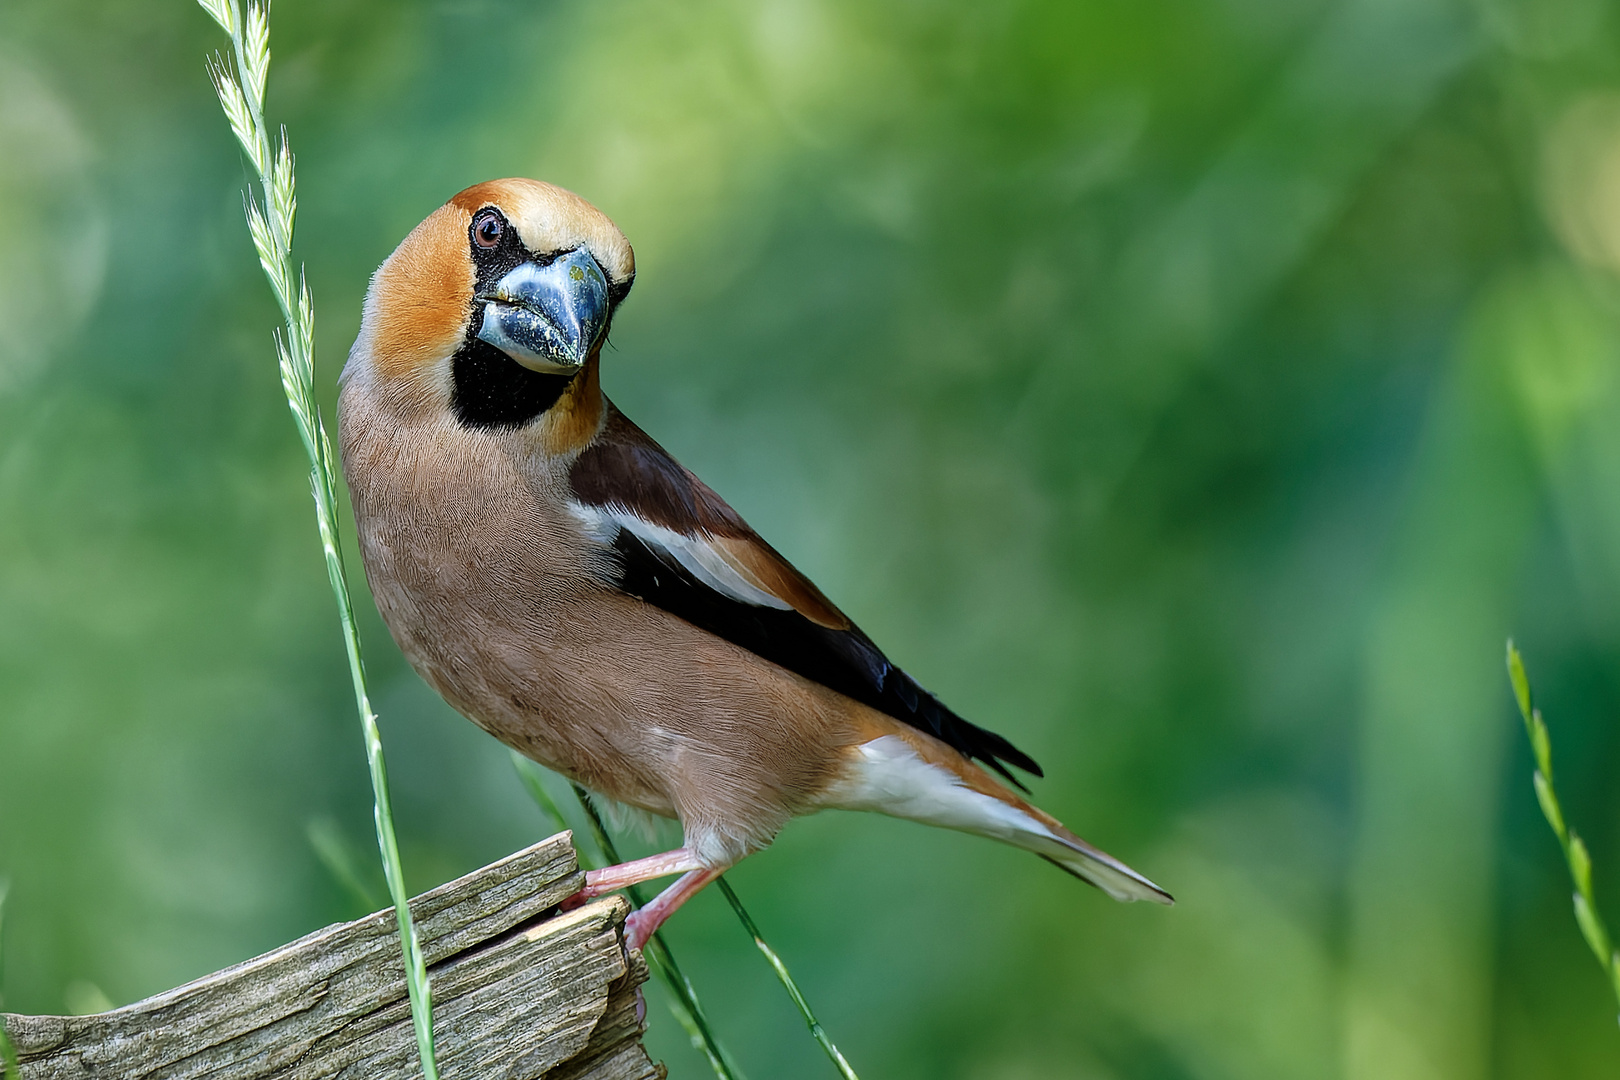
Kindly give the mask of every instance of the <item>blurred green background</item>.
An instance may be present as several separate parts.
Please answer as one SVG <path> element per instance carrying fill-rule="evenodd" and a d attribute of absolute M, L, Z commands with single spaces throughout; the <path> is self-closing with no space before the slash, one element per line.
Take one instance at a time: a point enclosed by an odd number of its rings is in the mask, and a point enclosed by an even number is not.
<path fill-rule="evenodd" d="M 1115 905 L 1025 854 L 883 818 L 832 814 L 797 823 L 731 877 L 863 1076 L 1200 1080 L 1613 1077 L 1620 1060 L 1614 1004 L 1570 917 L 1568 880 L 1531 796 L 1529 758 L 1502 672 L 1503 638 L 1517 636 L 1551 722 L 1566 810 L 1591 844 L 1611 918 L 1620 902 L 1620 17 L 1603 0 L 915 0 L 279 1 L 267 111 L 299 151 L 299 246 L 318 302 L 318 375 L 329 406 L 369 273 L 415 223 L 462 186 L 498 175 L 540 176 L 582 192 L 635 243 L 640 274 L 603 367 L 609 393 L 804 569 L 925 685 L 1045 763 L 1040 803 L 1177 893 L 1175 910 Z M 0 8 L 0 874 L 9 876 L 3 993 L 11 1011 L 53 1012 L 135 1000 L 363 910 L 318 859 L 310 829 L 373 861 L 363 754 L 297 443 L 269 345 L 276 318 L 240 216 L 246 173 L 202 69 L 219 32 L 186 0 L 7 0 Z M 412 888 L 424 888 L 524 845 L 546 831 L 499 746 L 455 716 L 407 669 L 365 599 L 366 637 Z M 718 895 L 702 895 L 669 931 L 724 1036 L 754 1078 L 830 1076 L 830 1069 Z M 649 1041 L 679 1079 L 708 1075 L 653 995 Z"/>

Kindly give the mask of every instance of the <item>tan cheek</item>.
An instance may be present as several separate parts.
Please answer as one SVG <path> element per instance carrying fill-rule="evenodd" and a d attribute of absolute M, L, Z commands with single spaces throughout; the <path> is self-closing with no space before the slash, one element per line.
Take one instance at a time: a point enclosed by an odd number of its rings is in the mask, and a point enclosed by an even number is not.
<path fill-rule="evenodd" d="M 425 391 L 438 381 L 442 364 L 458 348 L 465 333 L 474 285 L 474 268 L 463 250 L 465 240 L 463 215 L 440 211 L 419 226 L 380 270 L 376 280 L 372 328 L 373 362 L 386 383 L 414 384 Z"/>

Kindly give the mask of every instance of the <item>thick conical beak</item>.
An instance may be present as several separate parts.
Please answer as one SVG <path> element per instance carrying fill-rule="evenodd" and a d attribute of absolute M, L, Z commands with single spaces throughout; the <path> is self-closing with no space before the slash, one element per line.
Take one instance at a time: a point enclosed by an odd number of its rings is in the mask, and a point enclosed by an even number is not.
<path fill-rule="evenodd" d="M 582 248 L 560 255 L 544 267 L 531 261 L 519 265 L 475 299 L 483 302 L 482 323 L 477 336 L 507 354 L 516 362 L 538 372 L 570 374 L 582 367 L 606 327 L 609 309 L 608 284 L 595 259 Z"/>

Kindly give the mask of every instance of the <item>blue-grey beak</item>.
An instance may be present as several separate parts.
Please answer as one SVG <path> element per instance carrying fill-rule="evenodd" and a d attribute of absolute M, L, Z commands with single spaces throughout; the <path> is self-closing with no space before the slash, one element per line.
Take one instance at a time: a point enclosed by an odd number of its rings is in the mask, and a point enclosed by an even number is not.
<path fill-rule="evenodd" d="M 489 289 L 474 298 L 484 304 L 482 324 L 477 336 L 500 350 L 520 364 L 536 372 L 571 374 L 583 365 L 605 329 L 609 311 L 608 283 L 595 259 L 582 248 L 560 255 L 544 267 L 530 261 L 520 264 Z"/>

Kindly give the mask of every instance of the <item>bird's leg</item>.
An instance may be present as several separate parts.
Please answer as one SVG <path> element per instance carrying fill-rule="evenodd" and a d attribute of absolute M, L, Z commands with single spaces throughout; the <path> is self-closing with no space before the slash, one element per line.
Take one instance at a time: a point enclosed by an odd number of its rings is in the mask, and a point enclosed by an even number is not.
<path fill-rule="evenodd" d="M 626 948 L 641 949 L 668 917 L 684 903 L 709 883 L 720 876 L 726 868 L 703 868 L 692 869 L 663 891 L 647 905 L 631 913 L 625 923 Z"/>
<path fill-rule="evenodd" d="M 697 869 L 700 865 L 691 851 L 683 847 L 667 852 L 599 869 L 585 872 L 585 887 L 560 903 L 563 910 L 570 910 L 597 896 L 656 878 Z"/>

